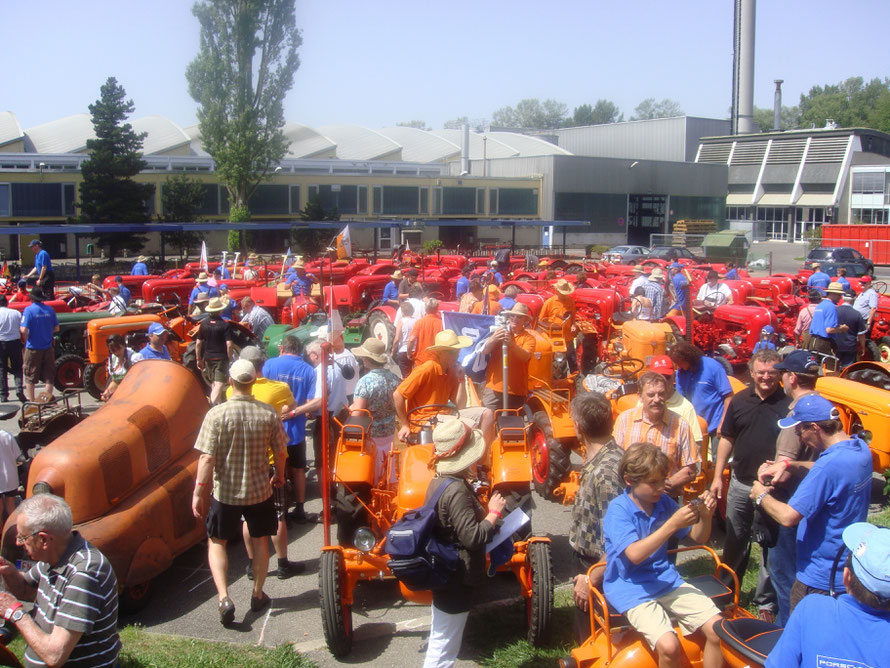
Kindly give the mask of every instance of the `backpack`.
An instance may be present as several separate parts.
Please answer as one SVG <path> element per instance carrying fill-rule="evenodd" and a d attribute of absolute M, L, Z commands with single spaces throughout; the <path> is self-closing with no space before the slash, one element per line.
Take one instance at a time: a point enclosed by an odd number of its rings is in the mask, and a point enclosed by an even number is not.
<path fill-rule="evenodd" d="M 456 480 L 447 477 L 427 502 L 419 508 L 409 511 L 386 532 L 386 552 L 390 556 L 389 565 L 392 574 L 410 590 L 419 591 L 444 588 L 459 563 L 459 555 L 457 547 L 453 544 L 444 544 L 434 537 L 433 531 L 438 523 L 436 506 L 446 488 Z"/>

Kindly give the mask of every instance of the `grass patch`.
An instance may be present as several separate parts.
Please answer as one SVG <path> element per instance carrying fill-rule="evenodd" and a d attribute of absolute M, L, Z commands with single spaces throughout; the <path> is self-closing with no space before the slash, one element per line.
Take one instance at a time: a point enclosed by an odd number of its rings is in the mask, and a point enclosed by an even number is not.
<path fill-rule="evenodd" d="M 890 508 L 886 508 L 881 512 L 871 516 L 868 519 L 869 522 L 876 525 L 886 527 L 890 527 Z"/>
<path fill-rule="evenodd" d="M 138 626 L 127 626 L 119 631 L 123 647 L 120 656 L 120 668 L 215 668 L 223 666 L 238 666 L 242 668 L 307 668 L 316 665 L 294 651 L 290 645 L 285 644 L 273 649 L 255 646 L 206 641 L 170 635 L 151 633 Z M 8 647 L 22 660 L 26 644 L 19 635 Z"/>

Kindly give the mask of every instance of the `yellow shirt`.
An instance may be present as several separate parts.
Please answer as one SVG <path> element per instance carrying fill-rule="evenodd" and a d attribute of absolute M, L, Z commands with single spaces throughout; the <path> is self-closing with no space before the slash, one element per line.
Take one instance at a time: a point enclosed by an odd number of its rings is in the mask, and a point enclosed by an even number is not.
<path fill-rule="evenodd" d="M 252 386 L 251 393 L 254 398 L 273 407 L 276 413 L 280 415 L 282 407 L 292 405 L 296 402 L 292 392 L 289 387 L 285 382 L 274 381 L 261 377 L 256 380 Z M 226 400 L 231 399 L 233 389 L 230 385 L 226 390 Z M 274 463 L 274 458 L 270 448 L 269 455 L 269 459 L 270 465 Z"/>

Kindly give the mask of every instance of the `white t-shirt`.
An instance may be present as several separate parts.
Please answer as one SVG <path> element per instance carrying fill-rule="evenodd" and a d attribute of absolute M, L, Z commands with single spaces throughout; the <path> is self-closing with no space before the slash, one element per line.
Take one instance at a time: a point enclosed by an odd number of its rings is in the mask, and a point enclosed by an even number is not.
<path fill-rule="evenodd" d="M 347 406 L 347 397 L 345 381 L 339 368 L 336 364 L 331 364 L 328 368 L 328 380 L 329 384 L 328 409 L 331 414 L 335 415 Z M 316 376 L 315 393 L 316 398 L 322 398 L 322 382 L 321 363 L 315 369 Z"/>
<path fill-rule="evenodd" d="M 354 372 L 351 379 L 344 379 L 345 387 L 345 392 L 347 397 L 352 396 L 359 379 L 360 371 L 360 365 L 357 359 L 350 350 L 346 349 L 339 353 L 333 353 L 333 359 L 343 367 L 352 367 Z"/>
<path fill-rule="evenodd" d="M 630 283 L 629 294 L 630 296 L 634 296 L 635 292 L 638 287 L 643 287 L 649 278 L 644 274 L 642 274 L 633 280 L 631 284 Z"/>
<path fill-rule="evenodd" d="M 415 298 L 408 298 L 406 301 L 410 303 L 414 308 L 414 312 L 412 316 L 415 320 L 421 318 L 425 313 L 425 305 L 423 300 Z M 402 311 L 399 307 L 393 323 L 396 327 L 403 317 Z"/>
<path fill-rule="evenodd" d="M 397 353 L 407 353 L 407 343 L 414 325 L 418 321 L 416 317 L 410 316 L 412 317 L 405 317 L 401 319 L 401 337 L 398 343 Z"/>
<path fill-rule="evenodd" d="M 733 295 L 729 287 L 724 283 L 719 282 L 716 286 L 712 287 L 706 283 L 700 288 L 697 297 L 697 301 L 705 301 L 707 296 L 717 293 L 722 294 L 724 299 L 714 296 L 707 302 L 717 305 L 728 304 L 733 299 Z"/>
<path fill-rule="evenodd" d="M 4 430 L 0 430 L 0 492 L 10 492 L 15 490 L 19 487 L 19 482 L 16 461 L 18 456 L 21 452 L 16 440 L 13 436 Z"/>

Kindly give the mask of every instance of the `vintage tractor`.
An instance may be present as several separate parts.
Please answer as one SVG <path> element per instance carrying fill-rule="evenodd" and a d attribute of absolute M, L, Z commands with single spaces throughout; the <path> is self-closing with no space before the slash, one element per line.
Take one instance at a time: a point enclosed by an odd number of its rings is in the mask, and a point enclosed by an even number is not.
<path fill-rule="evenodd" d="M 40 450 L 31 464 L 26 491 L 27 496 L 48 492 L 64 497 L 72 511 L 74 528 L 109 559 L 119 582 L 121 608 L 133 612 L 148 603 L 152 579 L 168 568 L 175 557 L 199 543 L 205 536 L 205 524 L 192 515 L 191 502 L 199 454 L 194 448 L 194 438 L 209 407 L 193 376 L 181 366 L 171 362 L 157 361 L 134 365 L 109 403 Z M 0 553 L 11 562 L 29 557 L 17 543 L 15 512 L 4 524 Z"/>
<path fill-rule="evenodd" d="M 110 318 L 111 314 L 107 311 L 64 313 L 58 314 L 59 330 L 54 336 L 55 367 L 56 371 L 54 385 L 60 391 L 83 386 L 83 378 L 86 361 L 86 331 L 88 322 Z"/>

